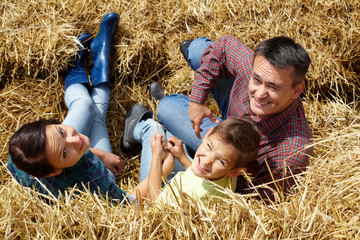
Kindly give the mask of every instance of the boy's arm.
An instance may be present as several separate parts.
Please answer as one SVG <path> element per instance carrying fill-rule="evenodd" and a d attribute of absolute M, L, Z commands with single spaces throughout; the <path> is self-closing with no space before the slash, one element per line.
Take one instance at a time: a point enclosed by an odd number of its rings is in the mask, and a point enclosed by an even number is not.
<path fill-rule="evenodd" d="M 116 176 L 118 176 L 121 171 L 124 167 L 124 165 L 119 156 L 116 155 L 97 148 L 90 148 L 90 151 L 98 157 L 99 157 L 102 162 L 104 163 L 106 167 L 112 171 L 115 175 Z"/>
<path fill-rule="evenodd" d="M 162 181 L 161 176 L 162 178 L 162 161 L 166 159 L 168 153 L 166 151 L 163 146 L 164 143 L 163 136 L 157 133 L 155 133 L 152 137 L 151 139 L 152 159 L 150 171 L 148 179 L 148 185 L 147 183 L 149 197 L 152 201 L 156 200 L 156 199 L 160 193 L 160 192 Z"/>
<path fill-rule="evenodd" d="M 149 177 L 148 177 L 145 179 L 135 187 L 135 189 L 130 193 L 137 198 L 139 202 L 142 202 L 144 199 L 145 198 L 149 199 L 149 190 L 153 189 L 151 188 L 153 187 L 148 188 L 148 185 Z M 168 156 L 163 160 L 162 165 L 162 177 L 166 178 L 171 172 L 174 168 L 175 160 L 172 154 L 168 154 Z M 162 179 L 160 177 L 160 179 L 162 183 Z M 160 193 L 160 188 L 159 190 L 159 195 Z"/>
<path fill-rule="evenodd" d="M 186 155 L 183 148 L 183 142 L 179 139 L 173 136 L 171 136 L 168 140 L 167 144 L 167 148 L 180 162 L 184 167 L 186 169 L 191 166 L 191 162 L 187 156 Z"/>

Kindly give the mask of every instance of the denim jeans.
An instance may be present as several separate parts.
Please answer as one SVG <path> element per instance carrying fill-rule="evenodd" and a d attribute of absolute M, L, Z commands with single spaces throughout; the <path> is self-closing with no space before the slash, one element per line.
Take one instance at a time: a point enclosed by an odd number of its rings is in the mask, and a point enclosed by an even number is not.
<path fill-rule="evenodd" d="M 64 124 L 74 127 L 77 131 L 89 137 L 91 145 L 90 148 L 98 148 L 108 152 L 112 152 L 111 146 L 106 124 L 106 118 L 110 97 L 110 88 L 108 83 L 103 83 L 88 89 L 85 85 L 77 83 L 78 84 L 73 84 L 68 87 L 65 92 L 65 102 L 68 108 L 68 113 L 63 123 Z"/>

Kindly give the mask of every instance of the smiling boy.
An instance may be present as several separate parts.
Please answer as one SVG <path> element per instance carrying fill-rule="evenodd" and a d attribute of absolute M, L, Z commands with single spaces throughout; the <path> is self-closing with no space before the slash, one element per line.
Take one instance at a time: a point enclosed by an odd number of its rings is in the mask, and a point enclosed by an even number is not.
<path fill-rule="evenodd" d="M 201 144 L 197 150 L 192 161 L 187 155 L 184 150 L 182 141 L 173 136 L 169 137 L 166 143 L 162 134 L 154 133 L 151 139 L 152 162 L 149 177 L 139 184 L 137 188 L 133 191 L 132 195 L 138 194 L 141 196 L 140 201 L 144 198 L 163 202 L 167 202 L 174 197 L 174 192 L 178 199 L 180 199 L 180 191 L 205 202 L 215 196 L 222 197 L 227 197 L 217 187 L 228 188 L 234 191 L 236 186 L 236 177 L 243 173 L 246 169 L 247 165 L 255 159 L 259 151 L 260 134 L 253 124 L 251 120 L 245 117 L 229 118 L 207 132 Z M 174 161 L 175 156 L 186 170 L 178 173 L 171 180 L 170 184 L 161 189 L 162 181 L 162 177 L 166 177 L 170 173 L 169 168 L 173 167 Z M 147 126 L 155 126 L 153 119 L 146 119 Z"/>

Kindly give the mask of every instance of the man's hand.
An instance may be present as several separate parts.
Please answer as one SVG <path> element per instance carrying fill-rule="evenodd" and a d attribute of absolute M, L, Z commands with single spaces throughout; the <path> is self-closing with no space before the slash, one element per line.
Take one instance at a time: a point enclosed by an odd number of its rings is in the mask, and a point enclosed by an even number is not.
<path fill-rule="evenodd" d="M 200 133 L 202 130 L 200 127 L 203 119 L 207 117 L 208 118 L 214 123 L 218 124 L 220 122 L 219 121 L 206 106 L 206 105 L 193 102 L 190 102 L 188 110 L 188 114 L 192 124 L 192 128 L 194 129 L 196 135 L 199 139 L 201 138 Z"/>
<path fill-rule="evenodd" d="M 117 177 L 124 167 L 124 165 L 119 156 L 115 155 L 115 154 L 104 151 L 100 149 L 96 149 L 92 148 L 90 150 L 102 160 L 106 167 L 112 171 Z"/>

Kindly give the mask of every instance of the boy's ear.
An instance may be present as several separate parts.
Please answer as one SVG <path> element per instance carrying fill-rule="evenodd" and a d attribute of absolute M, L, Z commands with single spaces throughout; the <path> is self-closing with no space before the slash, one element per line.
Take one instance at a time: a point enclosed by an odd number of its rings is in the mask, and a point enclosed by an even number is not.
<path fill-rule="evenodd" d="M 246 168 L 237 168 L 230 170 L 227 174 L 227 176 L 231 178 L 232 177 L 236 177 L 242 174 L 243 171 L 246 171 Z"/>
<path fill-rule="evenodd" d="M 213 131 L 214 127 L 211 127 L 205 135 L 203 139 L 203 140 L 207 138 L 211 133 Z"/>
<path fill-rule="evenodd" d="M 58 175 L 62 172 L 62 169 L 57 169 L 53 171 L 53 172 L 46 175 L 44 176 L 47 177 L 52 177 Z"/>

